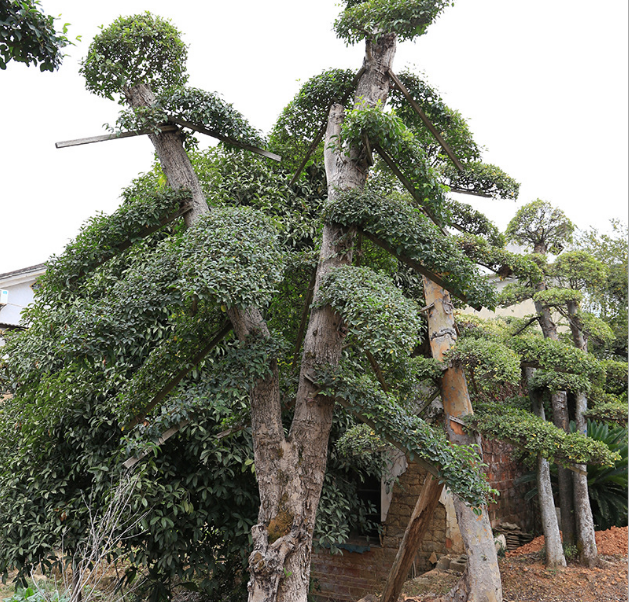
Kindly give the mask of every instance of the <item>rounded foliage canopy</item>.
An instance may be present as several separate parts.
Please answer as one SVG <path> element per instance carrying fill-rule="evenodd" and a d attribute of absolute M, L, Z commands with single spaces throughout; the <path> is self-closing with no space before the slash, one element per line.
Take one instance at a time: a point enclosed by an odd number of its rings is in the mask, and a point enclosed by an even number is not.
<path fill-rule="evenodd" d="M 553 207 L 549 202 L 538 199 L 519 209 L 515 216 L 508 225 L 506 233 L 508 240 L 516 242 L 527 247 L 533 247 L 534 252 L 549 253 L 559 254 L 567 244 L 571 242 L 574 229 L 574 225 L 565 215 L 562 210 Z"/>
<path fill-rule="evenodd" d="M 180 38 L 180 33 L 169 21 L 153 15 L 147 11 L 142 14 L 119 18 L 95 37 L 83 62 L 80 71 L 86 80 L 86 86 L 89 91 L 101 96 L 112 99 L 114 94 L 119 94 L 139 83 L 150 85 L 153 91 L 157 92 L 176 85 L 183 85 L 187 80 L 185 63 L 188 50 Z"/>

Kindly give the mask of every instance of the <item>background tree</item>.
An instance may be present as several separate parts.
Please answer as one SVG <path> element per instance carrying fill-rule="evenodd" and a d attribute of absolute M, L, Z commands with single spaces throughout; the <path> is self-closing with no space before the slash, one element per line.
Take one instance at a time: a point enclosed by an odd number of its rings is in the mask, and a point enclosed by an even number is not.
<path fill-rule="evenodd" d="M 614 333 L 614 342 L 603 344 L 599 341 L 592 341 L 590 346 L 592 352 L 602 357 L 614 358 L 625 362 L 627 355 L 627 297 L 628 249 L 629 239 L 626 224 L 614 219 L 611 223 L 611 232 L 603 233 L 593 228 L 577 232 L 574 243 L 571 249 L 584 251 L 605 265 L 608 271 L 607 279 L 602 286 L 591 288 L 585 293 L 584 308 L 603 320 L 611 327 Z"/>
<path fill-rule="evenodd" d="M 552 207 L 549 203 L 538 199 L 520 209 L 508 225 L 506 232 L 507 238 L 531 250 L 535 254 L 539 255 L 539 262 L 545 262 L 547 253 L 559 254 L 571 241 L 574 226 L 561 210 Z M 559 492 L 563 541 L 567 545 L 575 545 L 576 539 L 572 479 L 570 473 L 563 468 L 559 468 Z M 553 421 L 555 425 L 569 432 L 568 400 L 566 391 L 558 391 L 552 395 Z M 544 336 L 553 340 L 558 340 L 558 332 L 549 307 L 535 299 L 535 307 L 539 317 L 539 323 Z M 543 277 L 536 282 L 530 283 L 537 294 L 548 288 L 547 279 Z"/>
<path fill-rule="evenodd" d="M 63 58 L 62 49 L 71 43 L 65 35 L 67 31 L 67 23 L 63 26 L 61 32 L 56 31 L 53 17 L 45 15 L 41 9 L 41 3 L 37 0 L 0 0 L 0 69 L 6 69 L 7 64 L 11 61 L 24 62 L 27 66 L 38 65 L 41 71 L 53 71 L 59 68 Z"/>

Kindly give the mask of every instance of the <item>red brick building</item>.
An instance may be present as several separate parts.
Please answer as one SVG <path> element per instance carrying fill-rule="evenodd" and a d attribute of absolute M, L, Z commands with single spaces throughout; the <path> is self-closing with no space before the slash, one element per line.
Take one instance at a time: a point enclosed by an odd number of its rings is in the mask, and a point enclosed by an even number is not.
<path fill-rule="evenodd" d="M 312 577 L 316 596 L 323 602 L 343 602 L 354 601 L 381 588 L 397 553 L 398 548 L 418 497 L 425 477 L 425 471 L 415 464 L 409 464 L 400 476 L 392 491 L 392 496 L 383 490 L 383 505 L 386 517 L 382 523 L 383 530 L 378 542 L 375 538 L 366 539 L 352 538 L 341 554 L 333 555 L 326 549 L 313 552 Z M 520 464 L 513 460 L 513 448 L 508 444 L 495 441 L 483 441 L 484 462 L 488 465 L 486 470 L 489 483 L 501 493 L 496 504 L 490 505 L 489 514 L 493 528 L 504 522 L 515 523 L 528 532 L 533 526 L 534 520 L 532 506 L 523 500 L 527 485 L 515 485 L 515 480 L 526 471 Z M 416 556 L 411 576 L 419 575 L 433 568 L 430 558 L 436 559 L 441 555 L 464 552 L 454 512 L 451 495 L 444 490 L 428 531 Z M 388 510 L 386 497 L 391 499 Z"/>

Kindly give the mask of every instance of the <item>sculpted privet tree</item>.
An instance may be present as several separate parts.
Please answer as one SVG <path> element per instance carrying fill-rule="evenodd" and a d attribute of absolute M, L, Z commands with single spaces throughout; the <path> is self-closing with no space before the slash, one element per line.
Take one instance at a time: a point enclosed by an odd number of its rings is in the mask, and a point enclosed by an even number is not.
<path fill-rule="evenodd" d="M 90 90 L 106 96 L 120 95 L 129 106 L 118 121 L 123 130 L 149 132 L 172 193 L 138 190 L 138 204 L 125 207 L 50 266 L 32 329 L 23 339 L 22 353 L 8 370 L 16 394 L 35 407 L 50 395 L 107 407 L 106 418 L 127 430 L 146 427 L 158 407 L 163 410 L 161 425 L 181 427 L 187 403 L 223 404 L 220 384 L 246 386 L 260 505 L 249 563 L 251 600 L 306 600 L 308 588 L 311 544 L 324 474 L 335 402 L 339 402 L 430 470 L 479 513 L 462 507 L 471 519 L 461 521 L 471 558 L 488 566 L 453 594 L 458 599 L 497 600 L 501 598 L 497 564 L 482 549 L 494 549 L 482 510 L 489 490 L 479 471 L 479 458 L 466 446 L 449 445 L 444 435 L 415 416 L 409 403 L 414 379 L 423 371 L 410 353 L 419 345 L 420 310 L 389 277 L 391 262 L 407 266 L 397 276 L 423 275 L 444 290 L 477 307 L 493 304 L 493 292 L 453 238 L 445 236 L 442 227 L 457 205 L 445 201 L 443 181 L 462 191 L 513 196 L 518 187 L 496 168 L 479 163 L 479 153 L 458 115 L 433 100 L 435 96 L 416 76 L 394 78 L 392 63 L 396 42 L 422 34 L 446 3 L 374 0 L 348 3 L 335 27 L 347 42 L 365 41 L 367 55 L 357 78 L 318 78 L 327 120 L 324 149 L 328 187 L 320 254 L 305 305 L 295 347 L 302 352 L 299 366 L 287 365 L 280 338 L 269 328 L 263 311 L 283 303 L 278 291 L 286 264 L 312 267 L 312 256 L 289 255 L 266 212 L 241 204 L 244 183 L 227 193 L 211 178 L 200 181 L 185 151 L 186 129 L 213 133 L 237 147 L 252 148 L 263 141 L 227 104 L 211 94 L 185 87 L 185 49 L 172 25 L 146 14 L 118 21 L 98 35 L 82 68 Z M 414 113 L 403 120 L 383 110 L 393 81 L 418 99 L 466 160 L 463 172 L 452 169 L 447 160 Z M 196 376 L 196 366 L 233 330 L 239 342 L 224 346 L 224 362 L 213 357 Z M 366 187 L 374 149 L 399 181 L 384 174 L 383 164 Z M 45 295 L 64 299 L 49 318 L 38 320 L 48 311 Z M 183 216 L 185 228 L 158 231 Z M 338 102 L 354 92 L 352 110 Z M 273 195 L 256 181 L 256 196 Z M 352 266 L 355 247 L 363 266 Z"/>
<path fill-rule="evenodd" d="M 522 208 L 509 225 L 507 234 L 511 239 L 532 249 L 539 257 L 540 275 L 520 278 L 520 287 L 514 293 L 516 299 L 532 298 L 537 312 L 535 317 L 545 337 L 558 342 L 559 337 L 552 313 L 564 318 L 570 329 L 574 346 L 586 353 L 588 336 L 602 344 L 613 340 L 613 333 L 607 324 L 592 314 L 581 311 L 579 306 L 584 293 L 601 289 L 606 279 L 606 267 L 586 253 L 577 251 L 561 253 L 570 240 L 574 228 L 561 211 L 542 201 L 538 200 Z M 582 562 L 590 567 L 596 563 L 597 555 L 593 521 L 587 488 L 587 474 L 585 465 L 579 465 L 573 474 L 559 466 L 559 487 L 564 543 L 570 543 L 571 532 L 576 532 L 576 540 Z M 554 423 L 569 432 L 568 400 L 567 391 L 572 392 L 576 400 L 574 415 L 578 432 L 587 435 L 586 416 L 588 412 L 587 394 L 591 392 L 596 397 L 605 400 L 597 410 L 604 413 L 625 412 L 624 405 L 609 399 L 596 382 L 563 382 L 556 375 L 550 379 L 541 374 L 531 375 L 531 387 L 550 385 Z M 560 255 L 553 264 L 547 264 L 546 256 L 548 252 Z M 605 366 L 600 365 L 601 378 L 604 378 Z M 570 511 L 563 510 L 574 508 L 574 521 Z M 538 483 L 538 490 L 542 493 L 542 488 Z M 569 493 L 573 486 L 573 498 Z M 505 295 L 510 296 L 508 288 Z"/>
<path fill-rule="evenodd" d="M 249 600 L 305 600 L 309 583 L 310 552 L 316 511 L 323 481 L 335 396 L 321 393 L 324 381 L 322 374 L 338 364 L 347 329 L 339 312 L 321 300 L 326 281 L 328 290 L 345 266 L 351 265 L 354 227 L 343 227 L 331 215 L 324 224 L 322 245 L 313 289 L 314 303 L 306 331 L 293 419 L 287 436 L 282 423 L 278 367 L 275 359 L 270 359 L 266 376 L 255 380 L 250 391 L 252 429 L 256 471 L 261 502 L 257 525 L 253 529 L 253 551 L 250 557 Z M 94 42 L 82 69 L 92 90 L 105 95 L 122 91 L 137 120 L 146 128 L 159 106 L 175 112 L 172 101 L 183 93 L 168 91 L 165 97 L 155 97 L 153 88 L 163 88 L 173 77 L 181 81 L 183 49 L 171 30 L 147 16 L 128 22 L 117 22 Z M 423 32 L 444 6 L 439 3 L 399 3 L 370 2 L 348 7 L 336 29 L 349 40 L 365 39 L 367 49 L 365 61 L 356 85 L 355 116 L 371 115 L 386 103 L 390 82 L 390 69 L 398 33 L 405 40 Z M 180 132 L 163 132 L 150 135 L 171 188 L 191 190 L 192 201 L 185 219 L 190 233 L 181 253 L 191 255 L 187 274 L 195 279 L 193 263 L 203 251 L 202 241 L 213 234 L 208 230 L 216 212 L 208 208 L 181 143 Z M 330 204 L 338 209 L 350 193 L 363 190 L 370 160 L 362 145 L 367 132 L 360 132 L 358 141 L 342 131 L 346 108 L 339 104 L 332 104 L 325 139 L 325 162 Z M 241 296 L 224 305 L 235 334 L 246 347 L 271 336 L 254 299 Z M 442 191 L 429 169 L 420 165 L 422 179 L 416 183 L 428 202 L 438 207 Z M 139 55 L 151 58 L 144 71 L 135 68 L 132 79 L 125 65 L 129 42 L 140 42 Z M 160 73 L 154 68 L 156 63 L 173 65 L 172 70 Z M 456 258 L 447 258 L 445 265 L 437 260 L 434 267 L 440 272 Z M 203 298 L 202 280 L 194 293 Z M 442 461 L 440 468 L 444 476 L 449 469 Z M 453 279 L 460 292 L 466 285 Z M 396 31 L 386 31 L 396 21 Z M 393 5 L 395 20 L 388 14 Z M 159 35 L 151 39 L 151 29 Z"/>
<path fill-rule="evenodd" d="M 538 199 L 520 209 L 507 228 L 506 235 L 511 240 L 532 249 L 533 253 L 540 255 L 542 262 L 548 253 L 559 254 L 570 240 L 575 227 L 560 210 L 553 208 L 550 204 Z M 560 504 L 563 541 L 565 545 L 575 545 L 576 539 L 572 479 L 569 471 L 560 467 L 558 471 Z M 555 425 L 569 432 L 568 400 L 566 391 L 558 391 L 552 394 L 553 421 Z M 555 340 L 559 338 L 558 332 L 549 307 L 536 300 L 535 307 L 539 317 L 539 323 L 545 337 Z M 549 288 L 545 277 L 534 284 L 535 292 L 540 292 Z"/>

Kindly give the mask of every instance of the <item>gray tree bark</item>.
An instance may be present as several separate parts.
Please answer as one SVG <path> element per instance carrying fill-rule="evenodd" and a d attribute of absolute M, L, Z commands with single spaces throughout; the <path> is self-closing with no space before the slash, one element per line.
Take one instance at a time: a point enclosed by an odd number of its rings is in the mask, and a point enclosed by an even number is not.
<path fill-rule="evenodd" d="M 572 471 L 558 465 L 558 480 L 559 502 L 561 510 L 561 527 L 564 545 L 574 545 L 576 541 L 576 536 L 572 480 Z M 569 433 L 569 419 L 567 394 L 563 390 L 551 395 L 551 401 L 553 412 L 553 422 L 556 427 Z M 556 325 L 553 320 L 549 308 L 536 301 L 534 306 L 540 317 L 539 321 L 544 337 L 557 341 L 559 339 Z M 546 283 L 542 282 L 535 288 L 538 292 L 546 289 Z"/>
<path fill-rule="evenodd" d="M 589 567 L 595 566 L 598 562 L 598 554 L 595 536 L 595 530 L 589 495 L 587 479 L 587 465 L 577 465 L 576 468 L 586 474 L 573 473 L 574 502 L 577 532 L 577 546 L 581 563 Z M 570 325 L 575 347 L 587 352 L 587 340 L 580 328 L 576 319 L 578 312 L 578 304 L 571 301 L 568 305 L 568 312 L 571 318 Z M 576 427 L 578 432 L 587 435 L 587 421 L 584 414 L 588 407 L 587 396 L 581 392 L 576 395 Z"/>
<path fill-rule="evenodd" d="M 566 564 L 555 507 L 550 475 L 549 461 L 538 455 L 537 462 L 537 485 L 543 532 L 545 540 L 546 567 L 566 566 Z M 542 402 L 529 385 L 529 394 L 534 414 L 545 420 L 545 414 Z M 525 368 L 525 379 L 528 384 L 534 372 L 534 368 Z"/>
<path fill-rule="evenodd" d="M 468 560 L 466 569 L 462 577 L 455 587 L 444 599 L 448 602 L 502 602 L 502 586 L 492 530 L 486 507 L 480 508 L 481 512 L 478 516 L 465 502 L 455 495 L 454 502 L 457 518 Z M 446 432 L 450 442 L 462 445 L 476 445 L 481 453 L 480 439 L 465 433 L 459 421 L 461 417 L 473 413 L 463 369 L 459 366 L 450 366 L 444 371 L 441 383 L 441 394 L 445 414 Z M 431 308 L 428 312 L 428 330 L 432 354 L 435 359 L 443 360 L 444 354 L 453 346 L 457 339 L 452 302 L 449 293 L 427 278 L 423 277 L 424 293 L 427 307 Z"/>

